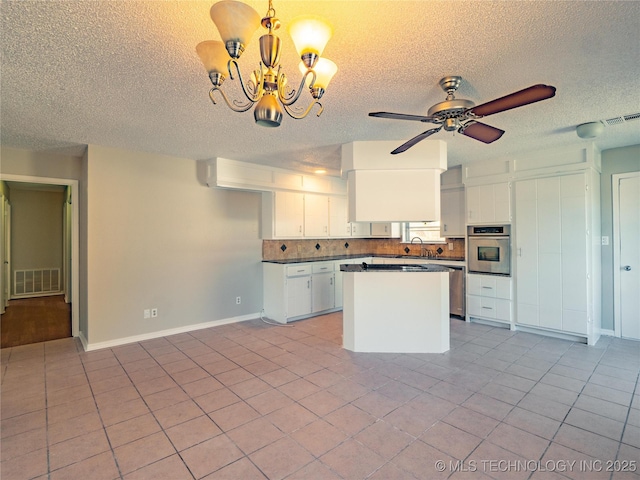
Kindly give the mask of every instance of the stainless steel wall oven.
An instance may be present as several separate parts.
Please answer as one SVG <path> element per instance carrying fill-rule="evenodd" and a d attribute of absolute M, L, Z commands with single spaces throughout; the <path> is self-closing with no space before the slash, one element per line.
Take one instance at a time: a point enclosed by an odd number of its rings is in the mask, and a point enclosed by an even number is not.
<path fill-rule="evenodd" d="M 468 226 L 468 271 L 478 273 L 488 274 L 507 275 L 511 275 L 510 244 L 510 225 L 500 225 L 498 226 Z"/>

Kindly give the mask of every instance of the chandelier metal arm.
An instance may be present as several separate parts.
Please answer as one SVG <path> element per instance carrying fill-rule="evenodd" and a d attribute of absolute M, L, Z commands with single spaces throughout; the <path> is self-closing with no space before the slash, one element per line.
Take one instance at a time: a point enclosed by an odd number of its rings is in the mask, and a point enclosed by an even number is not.
<path fill-rule="evenodd" d="M 278 73 L 278 95 L 279 99 L 284 106 L 288 106 L 294 104 L 299 98 L 306 82 L 308 76 L 311 74 L 313 75 L 312 80 L 310 84 L 310 90 L 315 83 L 316 79 L 316 73 L 312 70 L 307 70 L 303 76 L 299 86 L 297 90 L 293 90 L 288 96 L 285 91 L 286 77 L 284 73 Z"/>
<path fill-rule="evenodd" d="M 256 74 L 257 84 L 255 90 L 253 93 L 249 91 L 242 77 L 240 69 L 236 60 L 231 58 L 228 63 L 228 69 L 231 80 L 234 80 L 232 69 L 232 65 L 234 66 L 237 73 L 239 83 L 246 98 L 253 104 L 259 100 L 263 93 L 262 87 L 263 83 L 262 78 L 262 63 L 260 63 L 260 67 L 256 72 L 260 72 L 259 78 Z M 245 112 L 246 110 L 240 110 Z"/>
<path fill-rule="evenodd" d="M 216 103 L 213 93 L 214 91 L 218 91 L 221 95 L 228 107 L 234 111 L 239 113 L 244 112 L 248 110 L 253 106 L 255 102 L 250 101 L 245 104 L 240 104 L 236 101 L 230 102 L 227 96 L 224 91 L 220 88 L 214 86 L 209 92 L 209 96 L 213 104 L 217 104 Z"/>
<path fill-rule="evenodd" d="M 291 117 L 295 119 L 302 119 L 306 117 L 311 111 L 314 105 L 318 105 L 319 109 L 317 115 L 319 117 L 323 110 L 323 106 L 318 100 L 314 100 L 306 109 L 301 115 L 296 115 L 293 110 L 289 105 L 283 104 L 284 109 L 287 114 Z"/>

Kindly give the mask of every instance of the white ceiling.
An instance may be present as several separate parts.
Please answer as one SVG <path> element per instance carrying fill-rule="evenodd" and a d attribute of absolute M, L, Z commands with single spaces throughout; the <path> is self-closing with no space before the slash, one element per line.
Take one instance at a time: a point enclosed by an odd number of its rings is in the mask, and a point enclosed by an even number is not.
<path fill-rule="evenodd" d="M 295 50 L 285 28 L 291 19 L 300 14 L 315 13 L 329 20 L 335 32 L 323 54 L 337 63 L 339 69 L 322 101 L 324 108 L 323 116 L 294 120 L 286 116 L 277 130 L 255 126 L 252 112 L 234 113 L 222 102 L 214 106 L 208 98 L 209 79 L 196 54 L 195 45 L 203 40 L 220 38 L 208 14 L 212 1 L 2 1 L 1 115 L 1 139 L 3 146 L 77 154 L 89 143 L 197 159 L 221 157 L 307 171 L 322 165 L 334 173 L 340 169 L 340 145 L 355 140 L 397 140 L 399 144 L 432 126 L 420 123 L 369 118 L 367 112 L 383 110 L 424 115 L 430 106 L 446 98 L 437 81 L 445 75 L 460 75 L 464 79 L 456 97 L 482 103 L 540 82 L 557 87 L 555 98 L 484 118 L 484 122 L 507 131 L 501 139 L 489 146 L 461 135 L 441 132 L 431 138 L 447 140 L 450 166 L 537 149 L 586 142 L 575 135 L 575 125 L 640 112 L 640 2 L 632 1 L 305 1 L 273 0 L 278 16 L 285 27 L 279 31 L 283 44 L 282 64 L 292 85 L 300 81 Z M 640 143 L 640 119 L 608 127 L 594 142 L 601 150 Z M 257 33 L 239 62 L 246 77 L 258 65 Z M 246 1 L 262 14 L 267 10 L 268 1 Z"/>

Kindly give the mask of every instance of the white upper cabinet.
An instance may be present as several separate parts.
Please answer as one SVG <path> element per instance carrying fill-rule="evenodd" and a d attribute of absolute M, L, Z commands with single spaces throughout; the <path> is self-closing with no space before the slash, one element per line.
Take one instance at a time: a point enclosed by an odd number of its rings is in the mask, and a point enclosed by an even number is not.
<path fill-rule="evenodd" d="M 511 193 L 510 183 L 506 182 L 496 184 L 468 186 L 466 192 L 466 198 L 467 224 L 511 223 L 511 203 L 510 199 Z"/>
<path fill-rule="evenodd" d="M 278 191 L 276 192 L 264 192 L 262 195 L 262 215 L 263 219 L 262 224 L 262 238 L 268 239 L 287 238 L 302 238 L 304 234 L 304 194 L 293 192 Z"/>
<path fill-rule="evenodd" d="M 304 194 L 304 236 L 312 238 L 325 237 L 329 237 L 329 197 L 324 195 L 308 194 Z"/>
<path fill-rule="evenodd" d="M 452 188 L 441 188 L 441 208 L 440 233 L 442 237 L 465 237 L 465 197 L 464 186 Z"/>
<path fill-rule="evenodd" d="M 334 196 L 329 197 L 329 236 L 338 238 L 351 236 L 351 230 L 350 225 L 347 220 L 347 213 L 348 209 L 346 197 Z"/>
<path fill-rule="evenodd" d="M 371 223 L 371 237 L 379 237 L 396 238 L 401 237 L 401 228 L 400 223 L 383 223 L 378 222 L 374 223 Z"/>

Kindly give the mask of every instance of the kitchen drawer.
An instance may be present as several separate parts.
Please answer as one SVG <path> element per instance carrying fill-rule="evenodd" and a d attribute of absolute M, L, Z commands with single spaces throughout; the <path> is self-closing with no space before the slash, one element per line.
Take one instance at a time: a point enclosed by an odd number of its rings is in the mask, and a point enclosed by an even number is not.
<path fill-rule="evenodd" d="M 318 263 L 313 263 L 312 266 L 312 271 L 315 275 L 315 273 L 320 273 L 333 272 L 334 270 L 334 263 L 332 262 L 320 262 Z"/>
<path fill-rule="evenodd" d="M 468 312 L 470 316 L 488 318 L 507 322 L 511 322 L 511 302 L 507 300 L 494 298 L 470 295 L 467 299 L 468 303 Z"/>
<path fill-rule="evenodd" d="M 298 264 L 294 265 L 287 266 L 286 273 L 287 277 L 293 277 L 297 276 L 310 275 L 312 272 L 312 264 Z"/>
<path fill-rule="evenodd" d="M 468 274 L 468 293 L 471 295 L 504 299 L 509 300 L 512 298 L 511 290 L 511 278 L 492 275 L 488 275 Z"/>

